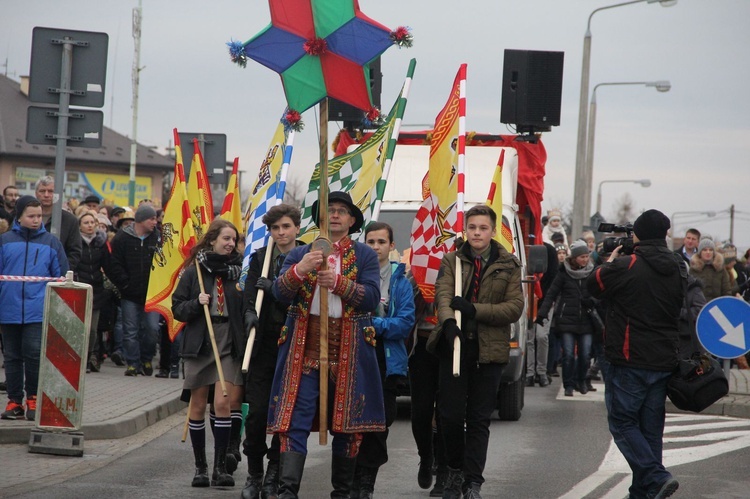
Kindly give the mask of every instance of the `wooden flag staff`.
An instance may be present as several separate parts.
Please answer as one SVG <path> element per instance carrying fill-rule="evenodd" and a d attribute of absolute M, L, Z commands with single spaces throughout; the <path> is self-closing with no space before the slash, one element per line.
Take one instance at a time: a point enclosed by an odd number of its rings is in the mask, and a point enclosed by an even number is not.
<path fill-rule="evenodd" d="M 252 327 L 250 330 L 242 363 L 242 371 L 245 375 L 249 370 L 250 361 L 256 335 L 256 327 Z M 261 273 L 261 277 L 268 277 L 272 256 L 274 246 L 274 242 L 273 238 L 269 238 L 265 256 Z M 263 303 L 265 293 L 263 289 L 259 289 L 257 292 L 255 302 L 255 309 L 256 315 L 259 319 Z M 246 283 L 246 286 L 250 285 L 254 286 L 256 283 Z M 277 273 L 280 269 L 276 269 Z"/>
<path fill-rule="evenodd" d="M 203 307 L 208 328 L 210 340 L 219 377 L 220 384 L 222 389 L 223 396 L 227 398 L 228 394 L 226 387 L 223 370 L 212 324 L 208 305 L 204 303 Z M 201 270 L 200 269 L 200 265 L 196 260 L 196 269 L 201 293 L 205 294 L 204 284 Z"/>
<path fill-rule="evenodd" d="M 320 181 L 318 211 L 318 224 L 321 234 L 313 244 L 313 249 L 322 249 L 324 254 L 320 270 L 327 270 L 327 256 L 332 246 L 330 240 L 328 220 L 328 132 L 328 99 L 324 98 L 319 104 L 320 116 L 320 135 L 319 139 L 320 165 Z M 328 374 L 329 370 L 328 357 L 328 289 L 319 288 L 320 296 L 320 334 L 319 339 L 320 343 L 319 396 L 319 441 L 320 445 L 327 445 L 328 415 Z"/>

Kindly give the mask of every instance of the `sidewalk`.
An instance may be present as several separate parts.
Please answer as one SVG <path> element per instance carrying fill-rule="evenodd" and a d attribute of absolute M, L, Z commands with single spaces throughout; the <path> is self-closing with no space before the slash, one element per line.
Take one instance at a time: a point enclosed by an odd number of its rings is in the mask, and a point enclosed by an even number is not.
<path fill-rule="evenodd" d="M 104 361 L 101 372 L 85 374 L 85 379 L 82 429 L 85 440 L 116 439 L 136 434 L 151 425 L 185 408 L 186 404 L 178 400 L 182 389 L 182 379 L 167 379 L 143 376 L 131 377 L 124 377 L 124 367 L 118 367 L 110 361 Z M 19 443 L 28 443 L 31 430 L 35 422 L 23 420 L 0 420 L 0 444 Z M 0 407 L 4 410 L 8 400 L 4 391 L 0 396 Z"/>

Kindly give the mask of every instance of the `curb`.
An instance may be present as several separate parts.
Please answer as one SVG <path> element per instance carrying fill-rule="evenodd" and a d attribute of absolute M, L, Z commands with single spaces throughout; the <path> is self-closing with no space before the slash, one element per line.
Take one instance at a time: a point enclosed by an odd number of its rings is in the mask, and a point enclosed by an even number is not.
<path fill-rule="evenodd" d="M 123 415 L 103 421 L 97 421 L 83 424 L 80 431 L 84 433 L 84 438 L 90 440 L 118 439 L 133 435 L 162 420 L 186 408 L 187 404 L 180 400 L 181 391 L 160 400 L 146 404 Z M 29 426 L 0 428 L 0 444 L 16 444 L 29 442 L 31 430 L 35 428 L 34 424 Z"/>

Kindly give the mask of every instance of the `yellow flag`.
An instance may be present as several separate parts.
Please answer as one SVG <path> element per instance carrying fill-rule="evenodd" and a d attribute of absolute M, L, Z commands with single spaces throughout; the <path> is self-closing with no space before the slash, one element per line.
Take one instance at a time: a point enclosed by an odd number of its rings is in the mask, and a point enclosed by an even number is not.
<path fill-rule="evenodd" d="M 160 237 L 160 241 L 153 259 L 146 299 L 145 310 L 158 312 L 166 319 L 170 338 L 173 341 L 184 324 L 174 319 L 171 309 L 172 302 L 171 297 L 176 286 L 185 260 L 196 241 L 191 221 L 186 189 L 181 148 L 178 134 L 175 128 L 175 165 L 174 178 L 168 202 L 165 208 Z"/>
<path fill-rule="evenodd" d="M 238 170 L 239 158 L 235 158 L 232 173 L 229 180 L 225 199 L 219 217 L 232 223 L 239 232 L 243 234 L 240 191 L 238 180 Z"/>
<path fill-rule="evenodd" d="M 502 176 L 505 152 L 502 148 L 497 164 L 490 187 L 486 204 L 493 209 L 497 216 L 498 224 L 498 228 L 494 239 L 501 244 L 509 252 L 513 253 L 512 234 L 509 228 L 502 222 Z"/>
<path fill-rule="evenodd" d="M 191 219 L 197 240 L 199 240 L 205 232 L 213 219 L 213 204 L 210 185 L 206 171 L 205 164 L 198 144 L 198 140 L 194 138 L 194 152 L 191 165 L 190 174 L 187 186 L 187 192 L 188 200 L 191 212 Z"/>

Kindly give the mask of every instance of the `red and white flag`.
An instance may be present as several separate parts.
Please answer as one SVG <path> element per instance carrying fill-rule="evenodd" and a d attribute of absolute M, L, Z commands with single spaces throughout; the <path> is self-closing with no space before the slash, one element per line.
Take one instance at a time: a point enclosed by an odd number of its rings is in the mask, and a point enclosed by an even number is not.
<path fill-rule="evenodd" d="M 430 164 L 427 178 L 423 185 L 424 202 L 418 211 L 412 227 L 410 265 L 413 276 L 427 302 L 433 302 L 435 293 L 434 288 L 442 259 L 445 254 L 455 250 L 455 238 L 462 235 L 463 229 L 464 158 L 465 142 L 465 96 L 466 64 L 462 64 L 456 76 L 450 96 L 445 106 L 437 116 L 430 146 Z"/>

